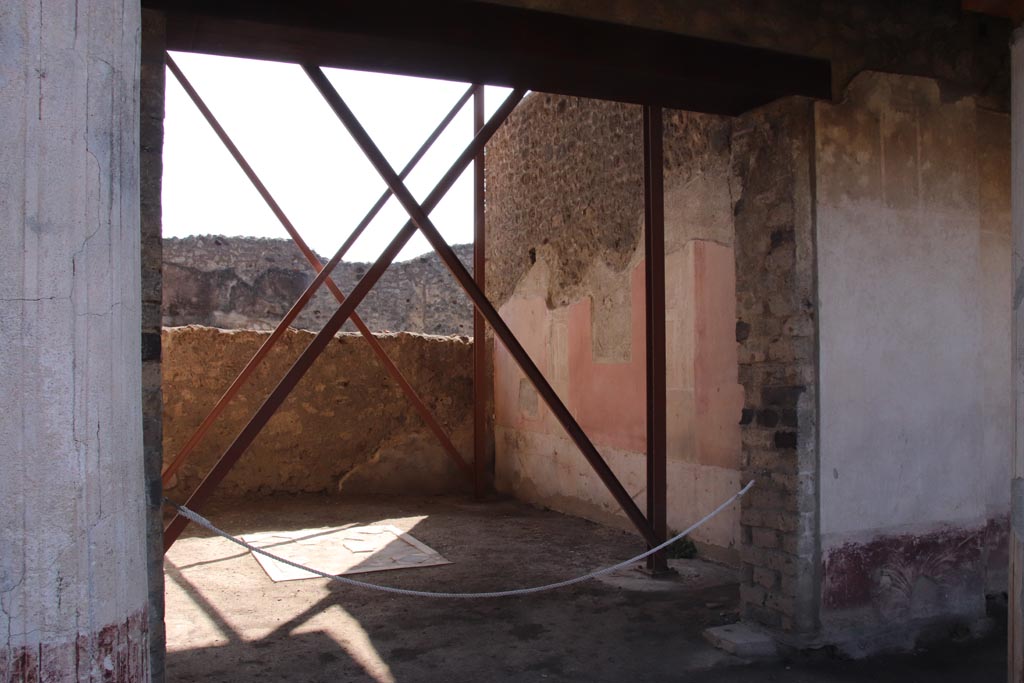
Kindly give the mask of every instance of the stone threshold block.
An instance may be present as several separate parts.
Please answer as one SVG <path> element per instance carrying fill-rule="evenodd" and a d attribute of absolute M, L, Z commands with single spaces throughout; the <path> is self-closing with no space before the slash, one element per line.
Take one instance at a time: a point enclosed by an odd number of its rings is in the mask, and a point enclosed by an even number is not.
<path fill-rule="evenodd" d="M 736 623 L 705 629 L 703 633 L 704 638 L 715 647 L 733 655 L 748 658 L 761 658 L 774 657 L 777 653 L 776 641 L 766 632 L 749 623 Z"/>

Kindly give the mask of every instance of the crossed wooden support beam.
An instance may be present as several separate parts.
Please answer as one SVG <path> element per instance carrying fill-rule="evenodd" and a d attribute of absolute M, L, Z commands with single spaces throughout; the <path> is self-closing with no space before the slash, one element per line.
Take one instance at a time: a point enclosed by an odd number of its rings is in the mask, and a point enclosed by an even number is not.
<path fill-rule="evenodd" d="M 648 441 L 648 518 L 644 515 L 476 282 L 430 220 L 429 213 L 433 209 L 525 95 L 524 89 L 514 89 L 456 160 L 422 204 L 416 201 L 403 182 L 408 168 L 397 174 L 319 67 L 305 64 L 303 69 L 329 105 L 411 218 L 400 230 L 346 298 L 338 294 L 339 308 L 320 330 L 186 502 L 188 508 L 199 510 L 336 334 L 373 287 L 416 231 L 420 230 L 468 296 L 534 387 L 630 520 L 651 547 L 665 539 L 664 510 L 664 438 Z M 648 276 L 648 429 L 664 429 L 664 274 L 662 257 L 660 271 Z M 648 205 L 654 194 L 660 205 L 661 151 L 661 109 L 646 107 L 645 112 L 645 151 L 649 143 L 657 159 L 645 153 L 645 173 Z M 664 256 L 660 206 L 647 214 L 647 253 L 650 264 L 651 251 L 657 249 Z M 658 307 L 658 301 L 650 299 L 652 290 L 661 291 L 660 314 L 654 309 L 654 318 L 661 318 L 660 368 L 651 347 L 652 305 Z M 327 278 L 342 256 L 344 247 L 322 267 L 297 304 L 307 300 Z M 176 514 L 164 531 L 164 549 L 169 548 L 187 525 L 187 520 Z M 652 185 L 649 175 L 654 172 L 658 182 Z"/>
<path fill-rule="evenodd" d="M 162 483 L 166 487 L 223 412 L 308 303 L 317 289 L 311 285 L 306 289 L 220 398 L 200 425 L 162 473 Z M 320 273 L 326 268 L 309 247 L 171 56 L 166 56 L 169 69 L 181 85 L 315 271 Z M 398 384 L 414 408 L 441 444 L 446 453 L 467 476 L 473 476 L 470 467 L 461 456 L 448 435 L 413 388 L 357 314 L 352 314 L 353 324 L 370 345 L 375 355 L 388 373 Z M 471 86 L 456 103 L 406 165 L 401 174 L 403 178 L 408 175 L 475 92 L 477 86 Z M 341 246 L 332 261 L 331 270 L 340 261 L 380 211 L 391 196 L 390 190 L 386 190 Z M 327 279 L 325 284 L 340 304 L 345 300 L 344 295 L 333 280 Z"/>

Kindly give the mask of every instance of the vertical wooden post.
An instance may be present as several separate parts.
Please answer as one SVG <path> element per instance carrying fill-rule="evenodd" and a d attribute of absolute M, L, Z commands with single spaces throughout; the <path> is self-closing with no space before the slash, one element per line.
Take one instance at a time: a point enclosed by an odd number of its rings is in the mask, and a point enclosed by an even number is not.
<path fill-rule="evenodd" d="M 647 518 L 659 539 L 667 538 L 667 501 L 666 350 L 665 327 L 665 267 L 662 108 L 645 105 L 643 109 L 644 175 L 645 199 L 645 274 L 647 445 Z M 648 570 L 658 573 L 668 570 L 665 552 L 658 552 L 647 560 Z"/>
<path fill-rule="evenodd" d="M 473 459 L 474 481 L 474 494 L 478 499 L 483 497 L 486 490 L 487 438 L 487 364 L 485 319 L 480 311 L 474 307 L 473 327 L 474 343 L 473 349 L 474 453 Z M 484 171 L 485 155 L 482 149 L 474 161 L 474 238 L 473 269 L 474 279 L 480 290 L 486 293 L 485 280 L 486 247 L 485 240 L 485 175 Z M 484 89 L 482 85 L 474 92 L 474 133 L 478 132 L 484 126 Z"/>

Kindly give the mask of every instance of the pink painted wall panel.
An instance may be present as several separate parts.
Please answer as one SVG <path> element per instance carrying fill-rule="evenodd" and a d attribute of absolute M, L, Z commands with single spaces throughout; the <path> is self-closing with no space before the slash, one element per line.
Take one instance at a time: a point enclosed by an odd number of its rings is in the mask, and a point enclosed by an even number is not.
<path fill-rule="evenodd" d="M 511 356 L 499 341 L 494 342 L 494 396 L 496 424 L 526 431 L 543 432 L 550 431 L 549 411 L 541 405 L 534 391 Z M 548 361 L 551 326 L 550 314 L 542 297 L 514 297 L 503 306 L 500 312 L 505 321 L 534 362 L 550 382 L 552 378 Z"/>
<path fill-rule="evenodd" d="M 631 361 L 624 363 L 599 363 L 594 360 L 592 341 L 591 299 L 587 298 L 570 306 L 568 343 L 570 407 L 585 431 L 596 442 L 635 452 L 644 452 L 646 448 L 646 374 L 644 265 L 642 261 L 631 272 L 631 309 L 628 313 L 631 321 Z"/>
<path fill-rule="evenodd" d="M 692 319 L 681 327 L 693 333 L 677 338 L 676 345 L 689 344 L 693 349 L 668 348 L 669 357 L 683 355 L 693 366 L 681 376 L 692 380 L 694 386 L 674 387 L 669 398 L 670 435 L 678 422 L 694 429 L 695 439 L 671 439 L 676 445 L 670 456 L 717 467 L 738 468 L 740 450 L 738 421 L 743 402 L 742 388 L 737 382 L 737 346 L 735 342 L 735 268 L 732 248 L 714 243 L 694 241 L 684 250 L 688 276 L 677 293 L 669 292 L 669 306 Z M 567 330 L 568 388 L 564 401 L 594 443 L 642 454 L 646 448 L 645 417 L 645 350 L 644 265 L 642 261 L 630 272 L 630 316 L 631 354 L 628 363 L 596 362 L 593 351 L 592 305 L 589 297 L 569 306 Z M 495 418 L 498 425 L 526 431 L 556 434 L 562 433 L 504 348 L 495 349 Z M 551 366 L 551 359 L 561 355 L 553 346 L 561 340 L 554 333 L 553 315 L 541 297 L 516 296 L 502 306 L 502 315 L 552 384 L 559 369 Z M 684 401 L 681 394 L 695 397 Z"/>

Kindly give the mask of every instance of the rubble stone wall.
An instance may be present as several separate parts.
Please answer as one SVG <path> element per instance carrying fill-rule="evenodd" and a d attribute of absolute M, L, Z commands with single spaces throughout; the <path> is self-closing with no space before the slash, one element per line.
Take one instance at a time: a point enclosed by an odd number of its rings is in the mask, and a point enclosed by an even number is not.
<path fill-rule="evenodd" d="M 818 623 L 818 533 L 817 394 L 818 390 L 816 298 L 812 172 L 813 168 L 813 101 L 790 97 L 735 119 L 731 141 L 737 284 L 735 339 L 739 344 L 739 377 L 746 396 L 739 419 L 742 435 L 742 464 L 745 478 L 757 479 L 756 487 L 742 501 L 741 599 L 744 618 L 793 635 L 815 633 Z"/>
<path fill-rule="evenodd" d="M 220 497 L 298 492 L 429 494 L 467 490 L 468 480 L 454 465 L 358 334 L 340 333 L 269 422 L 217 491 Z M 163 330 L 163 448 L 165 465 L 171 461 L 269 332 L 188 326 Z M 381 345 L 415 388 L 467 459 L 471 456 L 472 406 L 472 342 L 466 338 L 402 334 L 380 335 Z M 166 490 L 171 497 L 184 497 L 194 489 L 312 338 L 312 332 L 289 330 L 203 440 Z"/>

